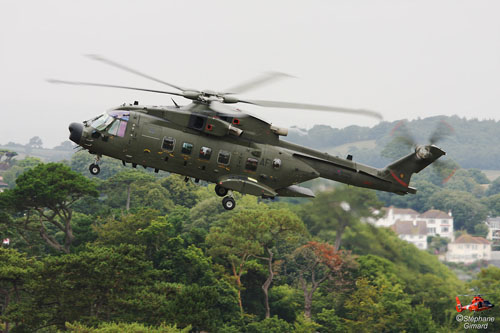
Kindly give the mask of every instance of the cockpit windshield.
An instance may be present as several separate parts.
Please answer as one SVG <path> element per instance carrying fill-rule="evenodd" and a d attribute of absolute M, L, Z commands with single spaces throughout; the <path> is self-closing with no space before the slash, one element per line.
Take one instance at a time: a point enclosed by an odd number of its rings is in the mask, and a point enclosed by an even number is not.
<path fill-rule="evenodd" d="M 105 113 L 91 121 L 91 126 L 99 131 L 107 131 L 111 135 L 123 137 L 125 136 L 126 129 L 130 116 L 130 111 L 120 111 L 116 110 Z"/>

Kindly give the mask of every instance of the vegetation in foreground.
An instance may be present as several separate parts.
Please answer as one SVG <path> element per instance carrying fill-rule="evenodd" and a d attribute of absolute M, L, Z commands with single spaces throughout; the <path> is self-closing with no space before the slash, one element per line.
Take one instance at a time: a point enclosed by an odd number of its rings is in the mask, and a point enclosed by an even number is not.
<path fill-rule="evenodd" d="M 107 159 L 100 178 L 87 178 L 78 172 L 86 169 L 88 155 L 76 154 L 67 164 L 41 163 L 35 159 L 24 160 L 4 173 L 16 170 L 14 187 L 0 194 L 0 234 L 10 240 L 10 245 L 0 249 L 0 325 L 7 332 L 39 331 L 110 332 L 200 332 L 370 332 L 375 331 L 398 332 L 459 331 L 463 325 L 455 320 L 455 295 L 467 293 L 470 287 L 480 288 L 494 305 L 500 302 L 500 269 L 493 267 L 484 268 L 470 283 L 464 284 L 434 256 L 399 239 L 392 231 L 361 222 L 383 205 L 374 191 L 341 186 L 320 194 L 313 200 L 291 200 L 263 201 L 247 196 L 238 197 L 236 210 L 224 211 L 211 186 L 198 187 L 177 176 L 160 177 L 145 171 L 125 169 Z M 417 197 L 414 202 L 428 206 L 430 197 Z M 498 318 L 498 307 L 487 313 Z M 342 202 L 349 203 L 350 210 L 342 209 Z M 438 193 L 447 189 L 435 184 Z"/>

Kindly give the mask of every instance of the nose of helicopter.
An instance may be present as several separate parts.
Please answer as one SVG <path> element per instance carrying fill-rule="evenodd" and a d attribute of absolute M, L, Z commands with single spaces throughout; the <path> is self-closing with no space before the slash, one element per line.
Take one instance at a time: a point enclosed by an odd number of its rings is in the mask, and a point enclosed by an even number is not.
<path fill-rule="evenodd" d="M 70 140 L 77 144 L 79 144 L 82 136 L 83 130 L 83 126 L 82 124 L 73 122 L 69 126 L 70 135 L 69 138 Z"/>

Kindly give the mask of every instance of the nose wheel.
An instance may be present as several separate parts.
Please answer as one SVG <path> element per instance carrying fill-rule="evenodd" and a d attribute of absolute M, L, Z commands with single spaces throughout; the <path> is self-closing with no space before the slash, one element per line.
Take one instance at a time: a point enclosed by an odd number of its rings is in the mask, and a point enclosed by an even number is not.
<path fill-rule="evenodd" d="M 224 209 L 229 210 L 233 210 L 236 205 L 235 200 L 230 196 L 226 196 L 228 197 L 224 197 L 222 201 L 222 206 L 223 204 Z"/>
<path fill-rule="evenodd" d="M 95 165 L 94 163 L 89 166 L 89 170 L 92 175 L 98 175 L 100 172 L 100 168 L 96 163 Z"/>
<path fill-rule="evenodd" d="M 95 155 L 95 162 L 93 163 L 89 166 L 89 170 L 92 175 L 98 175 L 100 172 L 100 168 L 98 164 L 99 160 L 100 162 L 101 156 L 99 155 Z"/>

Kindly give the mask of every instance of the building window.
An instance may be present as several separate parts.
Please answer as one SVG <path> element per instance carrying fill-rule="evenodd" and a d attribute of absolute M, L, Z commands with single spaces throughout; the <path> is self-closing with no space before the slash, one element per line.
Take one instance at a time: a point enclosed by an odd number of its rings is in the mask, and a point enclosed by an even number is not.
<path fill-rule="evenodd" d="M 171 137 L 164 137 L 162 147 L 162 149 L 166 150 L 170 152 L 172 152 L 174 149 L 175 143 L 175 139 Z"/>
<path fill-rule="evenodd" d="M 447 233 L 449 231 L 448 227 L 442 227 L 442 232 Z"/>
<path fill-rule="evenodd" d="M 220 164 L 228 165 L 230 161 L 230 153 L 226 151 L 222 151 L 222 149 L 219 153 L 217 161 Z"/>
<path fill-rule="evenodd" d="M 256 171 L 258 164 L 258 160 L 254 158 L 248 158 L 245 165 L 246 170 L 252 171 Z"/>
<path fill-rule="evenodd" d="M 193 148 L 193 144 L 185 142 L 184 142 L 182 146 L 181 152 L 184 154 L 189 155 L 191 154 Z"/>
<path fill-rule="evenodd" d="M 211 156 L 212 150 L 211 148 L 205 147 L 201 147 L 200 151 L 199 156 L 200 159 L 209 160 Z"/>
<path fill-rule="evenodd" d="M 428 233 L 433 234 L 437 233 L 436 232 L 436 228 L 428 228 L 427 231 L 428 229 Z"/>

